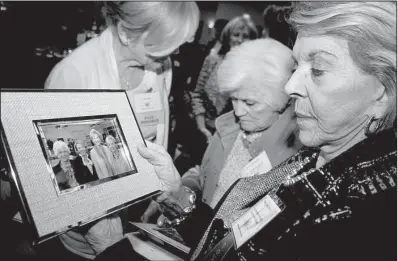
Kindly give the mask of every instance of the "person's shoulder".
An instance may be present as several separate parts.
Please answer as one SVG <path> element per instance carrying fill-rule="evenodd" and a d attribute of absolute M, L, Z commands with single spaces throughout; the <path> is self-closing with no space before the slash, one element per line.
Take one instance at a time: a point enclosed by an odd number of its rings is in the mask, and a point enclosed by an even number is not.
<path fill-rule="evenodd" d="M 79 46 L 75 49 L 59 63 L 61 67 L 62 66 L 72 66 L 76 67 L 80 69 L 87 69 L 86 66 L 91 63 L 95 63 L 96 59 L 100 54 L 101 50 L 100 45 L 100 41 L 99 37 L 96 37 L 92 39 Z"/>
<path fill-rule="evenodd" d="M 95 66 L 101 56 L 99 41 L 98 37 L 92 39 L 78 47 L 54 66 L 46 80 L 45 85 L 45 89 L 63 89 L 78 88 L 83 83 L 86 76 L 90 71 L 95 70 L 96 66 Z"/>

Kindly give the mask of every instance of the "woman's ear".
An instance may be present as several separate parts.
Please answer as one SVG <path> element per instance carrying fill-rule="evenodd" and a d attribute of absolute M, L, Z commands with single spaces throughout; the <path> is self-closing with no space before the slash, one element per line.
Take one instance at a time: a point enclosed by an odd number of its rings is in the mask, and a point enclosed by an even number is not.
<path fill-rule="evenodd" d="M 374 102 L 375 106 L 375 110 L 374 114 L 376 118 L 382 118 L 385 114 L 389 106 L 389 98 L 387 94 L 386 89 L 383 84 L 379 83 L 375 93 L 375 100 Z"/>
<path fill-rule="evenodd" d="M 117 33 L 120 40 L 122 44 L 127 46 L 128 45 L 130 44 L 130 41 L 128 36 L 124 28 L 123 29 L 122 21 L 119 21 L 117 24 Z"/>

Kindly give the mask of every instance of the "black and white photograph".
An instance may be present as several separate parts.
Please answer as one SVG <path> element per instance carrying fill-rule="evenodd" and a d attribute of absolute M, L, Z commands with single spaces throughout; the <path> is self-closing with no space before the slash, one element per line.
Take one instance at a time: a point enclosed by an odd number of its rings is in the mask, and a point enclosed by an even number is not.
<path fill-rule="evenodd" d="M 2 115 L 6 156 L 2 159 L 1 192 L 0 212 L 15 217 L 19 212 L 34 220 L 40 236 L 39 247 L 20 245 L 29 236 L 23 233 L 12 242 L 6 235 L 0 245 L 6 248 L 14 260 L 22 260 L 30 250 L 32 259 L 67 261 L 129 261 L 133 260 L 174 261 L 226 261 L 397 260 L 397 1 L 165 1 L 0 1 L 0 20 L 1 54 L 0 85 L 6 97 L 1 99 Z M 3 227 L 25 228 L 6 217 Z M 116 114 L 116 121 L 107 118 L 85 118 Z"/>
<path fill-rule="evenodd" d="M 56 185 L 56 189 L 61 194 L 79 189 L 86 188 L 110 180 L 136 173 L 136 168 L 127 145 L 116 116 L 103 116 L 99 117 L 83 117 L 79 120 L 75 119 L 57 119 L 51 120 L 35 121 L 34 123 L 40 135 L 40 141 L 52 170 L 51 177 Z"/>

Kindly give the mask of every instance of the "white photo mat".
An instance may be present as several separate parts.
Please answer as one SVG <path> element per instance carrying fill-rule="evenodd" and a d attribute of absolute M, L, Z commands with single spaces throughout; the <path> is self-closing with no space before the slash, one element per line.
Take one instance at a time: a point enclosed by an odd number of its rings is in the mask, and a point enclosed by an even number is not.
<path fill-rule="evenodd" d="M 3 137 L 7 144 L 7 150 L 10 154 L 12 165 L 12 174 L 23 201 L 28 219 L 34 226 L 37 234 L 38 240 L 64 232 L 80 223 L 97 219 L 125 204 L 159 191 L 161 186 L 153 167 L 146 160 L 141 157 L 136 149 L 137 145 L 145 143 L 135 119 L 131 106 L 124 91 L 81 91 L 63 90 L 59 91 L 49 90 L 24 90 L 1 90 L 1 124 Z M 58 119 L 78 117 L 116 114 L 126 142 L 138 172 L 85 189 L 59 196 L 55 189 L 51 176 L 52 170 L 47 161 L 35 130 L 33 121 L 48 119 Z"/>

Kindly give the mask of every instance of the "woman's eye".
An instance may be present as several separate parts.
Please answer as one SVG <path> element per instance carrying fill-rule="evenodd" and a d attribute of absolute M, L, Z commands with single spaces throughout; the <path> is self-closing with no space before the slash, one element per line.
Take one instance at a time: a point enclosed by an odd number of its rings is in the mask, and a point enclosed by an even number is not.
<path fill-rule="evenodd" d="M 248 101 L 244 102 L 247 104 L 245 105 L 252 106 L 256 103 L 254 102 Z"/>
<path fill-rule="evenodd" d="M 319 70 L 314 68 L 311 68 L 311 70 L 312 74 L 316 77 L 322 76 L 324 72 L 323 70 Z"/>

